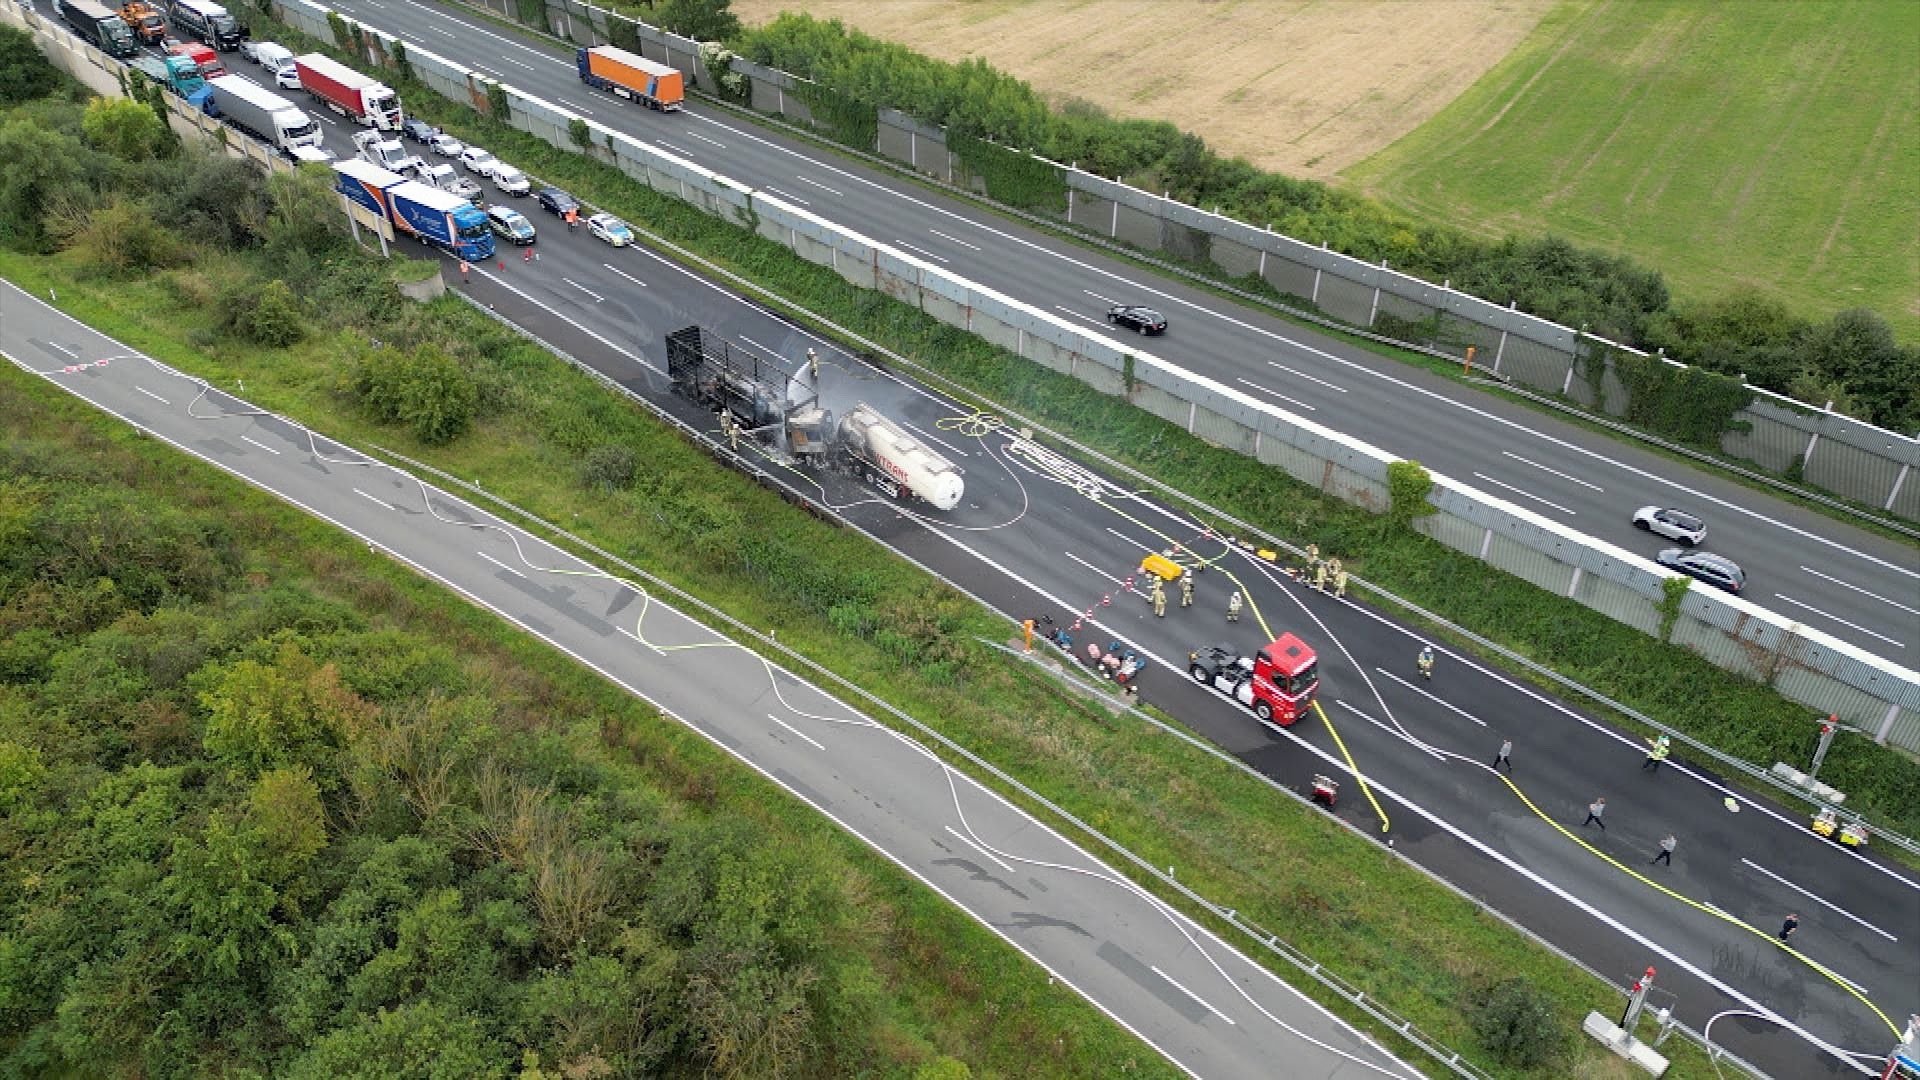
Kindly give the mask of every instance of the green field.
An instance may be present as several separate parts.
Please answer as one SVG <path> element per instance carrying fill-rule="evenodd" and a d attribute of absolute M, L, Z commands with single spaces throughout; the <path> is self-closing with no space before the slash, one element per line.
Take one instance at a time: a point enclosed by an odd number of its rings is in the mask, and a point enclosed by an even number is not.
<path fill-rule="evenodd" d="M 1678 298 L 1706 298 L 1746 283 L 1774 293 L 1803 314 L 1818 318 L 1846 308 L 1869 307 L 1888 318 L 1903 341 L 1920 338 L 1920 59 L 1920 4 L 1912 0 L 1677 2 L 1661 0 L 1600 0 L 1565 5 L 1545 18 L 1531 37 L 1432 121 L 1344 174 L 1354 185 L 1411 213 L 1493 235 L 1544 231 L 1634 257 L 1664 273 Z"/>

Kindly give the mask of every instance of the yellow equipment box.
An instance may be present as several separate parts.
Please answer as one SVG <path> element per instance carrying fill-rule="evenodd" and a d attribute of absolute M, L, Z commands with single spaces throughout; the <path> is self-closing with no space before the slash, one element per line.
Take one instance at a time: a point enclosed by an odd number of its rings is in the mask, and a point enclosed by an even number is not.
<path fill-rule="evenodd" d="M 1141 570 L 1167 581 L 1174 581 L 1181 577 L 1185 571 L 1170 559 L 1160 554 L 1150 554 L 1142 561 Z"/>

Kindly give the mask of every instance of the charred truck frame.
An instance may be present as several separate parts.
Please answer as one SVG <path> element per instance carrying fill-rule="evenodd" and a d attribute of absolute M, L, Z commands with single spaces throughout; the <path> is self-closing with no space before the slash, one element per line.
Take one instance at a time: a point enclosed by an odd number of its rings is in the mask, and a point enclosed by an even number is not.
<path fill-rule="evenodd" d="M 722 415 L 744 434 L 786 456 L 792 463 L 813 469 L 838 468 L 859 477 L 894 499 L 917 498 L 942 511 L 957 506 L 963 490 L 962 471 L 865 403 L 857 404 L 836 423 L 832 412 L 820 406 L 816 388 L 793 379 L 782 365 L 732 347 L 716 334 L 696 325 L 671 332 L 667 338 L 668 372 L 677 393 Z M 797 399 L 788 392 L 791 386 L 803 386 L 805 393 Z"/>

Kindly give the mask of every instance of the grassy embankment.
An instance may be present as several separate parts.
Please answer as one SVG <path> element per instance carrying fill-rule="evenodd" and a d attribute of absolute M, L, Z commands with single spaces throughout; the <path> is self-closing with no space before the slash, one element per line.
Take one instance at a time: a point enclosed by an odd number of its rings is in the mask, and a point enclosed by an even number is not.
<path fill-rule="evenodd" d="M 1541 22 L 1529 39 L 1430 122 L 1342 175 L 1369 193 L 1426 220 L 1447 221 L 1491 235 L 1549 232 L 1585 245 L 1626 253 L 1660 269 L 1679 293 L 1719 297 L 1734 283 L 1754 284 L 1810 318 L 1861 306 L 1879 312 L 1908 342 L 1920 335 L 1920 243 L 1911 224 L 1920 214 L 1920 190 L 1910 180 L 1920 158 L 1920 81 L 1913 78 L 1913 43 L 1920 39 L 1920 6 L 1901 0 L 1832 4 L 1614 2 L 1566 5 Z"/>

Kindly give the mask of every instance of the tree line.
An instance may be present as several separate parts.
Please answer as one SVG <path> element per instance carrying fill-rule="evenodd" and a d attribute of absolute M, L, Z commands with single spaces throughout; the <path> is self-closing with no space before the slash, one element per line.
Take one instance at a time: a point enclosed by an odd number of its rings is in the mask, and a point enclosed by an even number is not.
<path fill-rule="evenodd" d="M 1038 186 L 1031 174 L 966 152 L 967 139 L 1015 147 L 1200 206 L 1371 262 L 1424 278 L 1637 348 L 1652 351 L 1818 405 L 1833 401 L 1837 410 L 1904 433 L 1920 432 L 1920 346 L 1898 343 L 1883 316 L 1866 309 L 1844 310 L 1822 320 L 1806 318 L 1762 290 L 1742 286 L 1715 297 L 1673 298 L 1660 273 L 1624 256 L 1583 248 L 1551 235 L 1486 240 L 1445 224 L 1414 220 L 1365 198 L 1319 183 L 1259 170 L 1243 159 L 1222 157 L 1198 137 L 1163 121 L 1117 119 L 1077 99 L 1053 109 L 1031 86 L 978 60 L 944 63 L 827 20 L 788 12 L 761 26 L 742 31 L 736 46 L 743 57 L 818 82 L 814 111 L 838 137 L 870 146 L 875 110 L 885 106 L 949 128 L 957 152 L 986 179 L 990 192 L 1017 205 L 1064 208 L 1064 188 L 1057 178 Z"/>
<path fill-rule="evenodd" d="M 0 879 L 0 1076 L 520 1077 L 923 1075 L 963 1080 L 969 1068 L 920 1041 L 918 1006 L 889 1002 L 888 948 L 939 961 L 943 942 L 893 930 L 889 908 L 824 828 L 801 828 L 722 792 L 717 753 L 674 750 L 658 716 L 568 667 L 571 682 L 529 670 L 394 599 L 396 588 L 337 557 L 338 536 L 297 526 L 118 452 L 110 441 L 48 423 L 42 406 L 0 388 Z M 25 35 L 0 26 L 0 243 L 62 260 L 83 276 L 166 301 L 166 317 L 192 315 L 191 343 L 209 354 L 337 343 L 349 361 L 325 392 L 430 444 L 454 438 L 473 420 L 513 406 L 515 389 L 479 370 L 517 338 L 465 335 L 400 297 L 384 266 L 350 247 L 325 169 L 264 175 L 249 163 L 174 140 L 145 102 L 93 99 L 50 67 Z"/>

